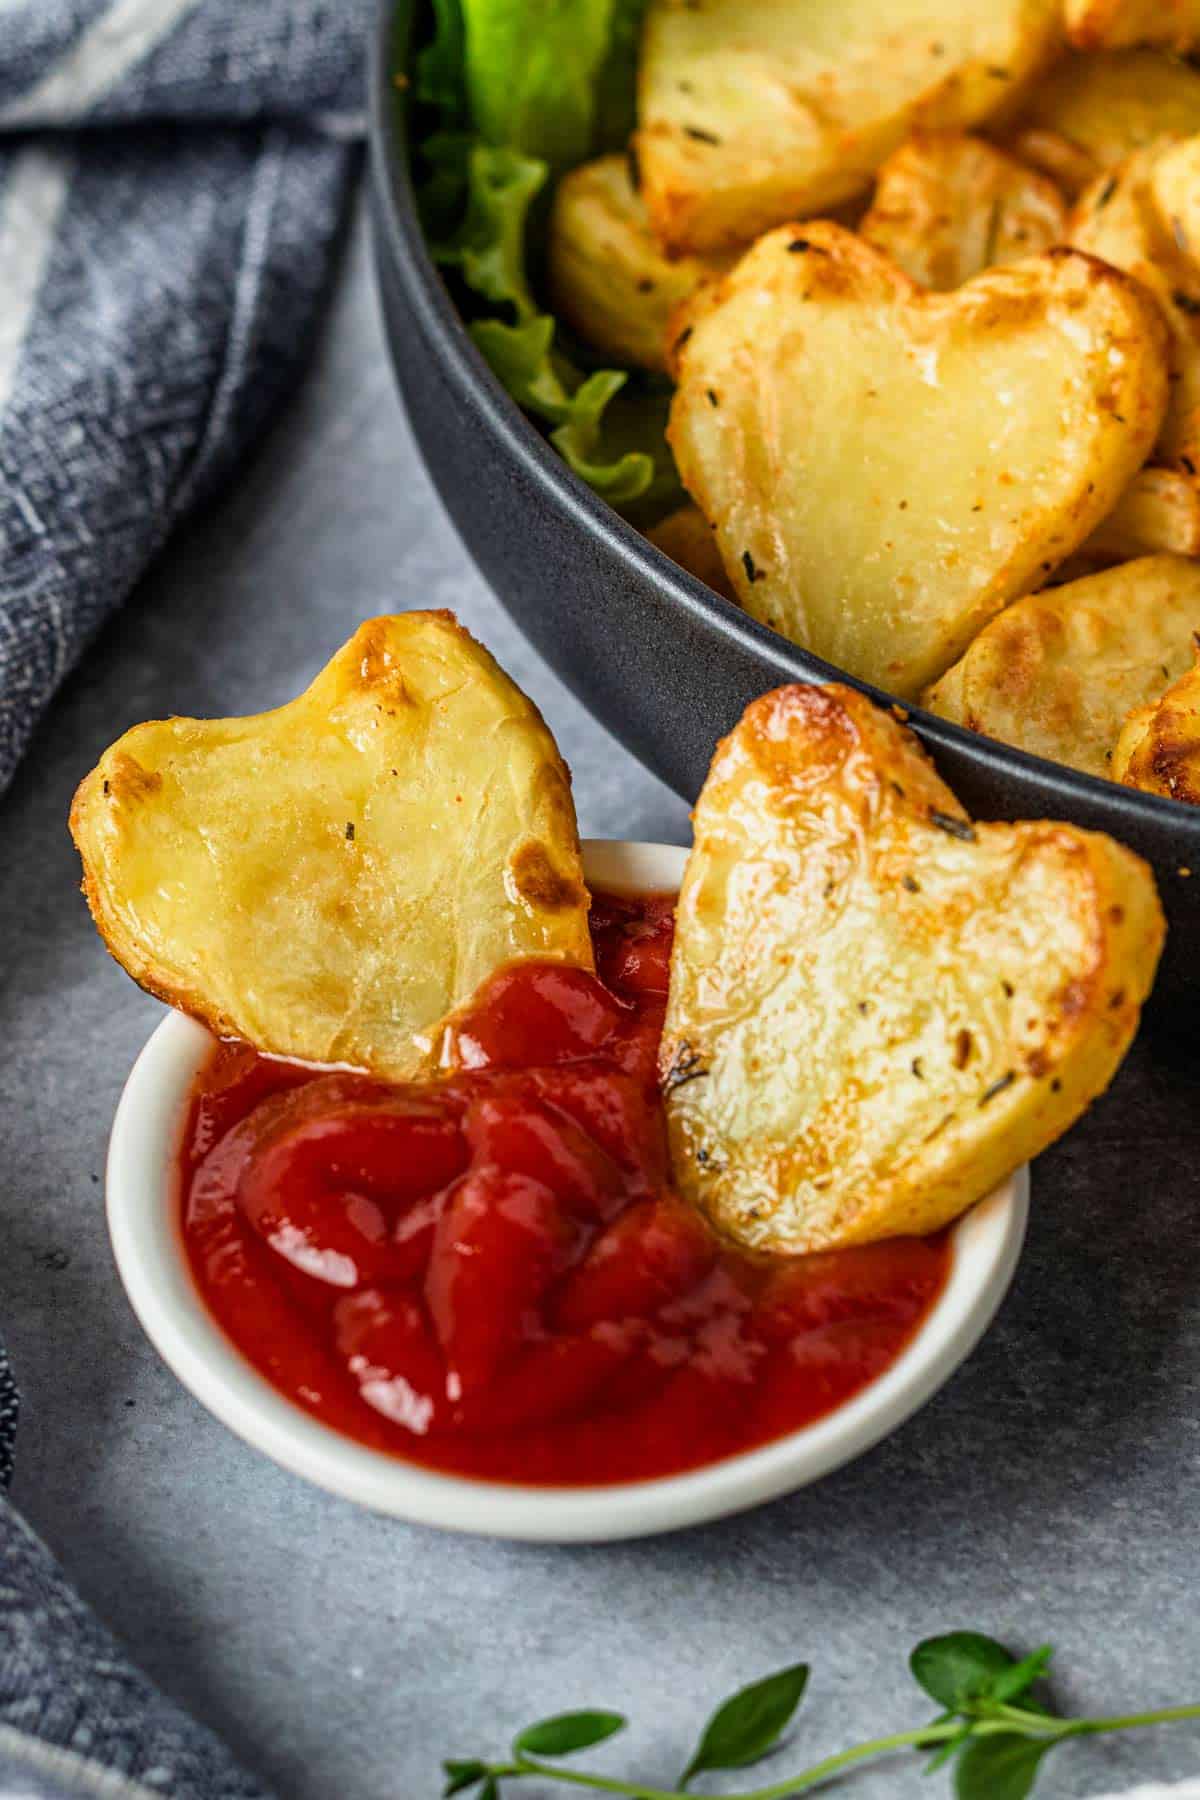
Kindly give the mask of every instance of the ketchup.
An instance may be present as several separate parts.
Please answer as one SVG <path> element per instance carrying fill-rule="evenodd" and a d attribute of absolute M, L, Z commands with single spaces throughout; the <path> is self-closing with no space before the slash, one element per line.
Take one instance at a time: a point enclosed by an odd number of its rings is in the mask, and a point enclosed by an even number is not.
<path fill-rule="evenodd" d="M 239 1043 L 219 1046 L 194 1086 L 182 1157 L 183 1237 L 194 1278 L 213 1316 L 254 1367 L 300 1407 L 364 1444 L 454 1474 L 550 1486 L 606 1483 L 674 1474 L 747 1450 L 829 1413 L 879 1375 L 906 1345 L 943 1286 L 949 1262 L 945 1238 L 908 1239 L 788 1260 L 756 1258 L 725 1245 L 672 1189 L 655 1067 L 667 993 L 674 901 L 597 895 L 590 915 L 597 975 L 555 964 L 520 963 L 492 977 L 456 1029 L 456 1071 L 443 1080 L 399 1087 L 263 1058 Z"/>

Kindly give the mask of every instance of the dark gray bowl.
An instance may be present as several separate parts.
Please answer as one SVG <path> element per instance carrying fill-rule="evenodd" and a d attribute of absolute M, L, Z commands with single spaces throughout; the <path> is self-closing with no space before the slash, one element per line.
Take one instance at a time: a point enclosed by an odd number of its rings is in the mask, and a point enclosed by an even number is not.
<path fill-rule="evenodd" d="M 405 58 L 413 0 L 382 0 L 372 62 L 371 190 L 378 278 L 391 357 L 425 461 L 447 509 L 484 576 L 531 641 L 595 716 L 637 757 L 689 800 L 697 795 L 716 743 L 756 695 L 786 682 L 852 679 L 754 621 L 676 566 L 572 475 L 497 382 L 472 344 L 424 246 L 410 180 L 405 99 L 392 77 Z M 1189 1018 L 1177 1002 L 1200 997 L 1200 809 L 1136 792 L 1022 753 L 913 708 L 910 720 L 948 782 L 973 814 L 984 819 L 1060 818 L 1106 831 L 1137 850 L 1154 866 L 1171 931 L 1156 993 L 1181 1024 Z M 879 701 L 890 697 L 864 683 L 852 683 Z"/>

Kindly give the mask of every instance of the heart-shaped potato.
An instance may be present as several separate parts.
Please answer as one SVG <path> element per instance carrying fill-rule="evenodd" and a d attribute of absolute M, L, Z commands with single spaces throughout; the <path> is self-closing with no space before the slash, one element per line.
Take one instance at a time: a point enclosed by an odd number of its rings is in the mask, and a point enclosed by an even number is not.
<path fill-rule="evenodd" d="M 261 1051 L 323 1063 L 350 1064 L 396 1080 L 437 1065 L 441 1025 L 498 967 L 517 958 L 546 958 L 592 967 L 588 914 L 568 772 L 537 709 L 449 613 L 414 612 L 365 623 L 299 698 L 271 713 L 225 720 L 174 719 L 135 726 L 110 748 L 76 793 L 70 825 L 84 864 L 84 892 L 109 951 L 141 985 L 224 1035 L 242 1037 Z"/>
<path fill-rule="evenodd" d="M 1161 50 L 1147 49 L 1066 56 L 1033 90 L 1010 133 L 1010 145 L 1022 159 L 1046 171 L 1071 198 L 1096 177 L 1169 132 L 1183 136 L 1200 132 L 1200 71 Z"/>
<path fill-rule="evenodd" d="M 639 77 L 637 151 L 643 194 L 656 234 L 671 252 L 735 248 L 782 221 L 827 209 L 863 191 L 884 159 L 915 128 L 952 129 L 973 125 L 1006 108 L 1050 59 L 1062 30 L 1056 0 L 991 0 L 987 6 L 963 6 L 952 0 L 810 0 L 782 6 L 778 0 L 709 0 L 692 5 L 676 0 L 650 0 L 643 31 Z"/>
<path fill-rule="evenodd" d="M 695 812 L 695 838 L 679 899 L 661 1069 L 676 1182 L 723 1232 L 750 1248 L 792 1254 L 939 1229 L 1063 1132 L 1110 1080 L 1132 1038 L 1161 950 L 1164 925 L 1151 873 L 1140 859 L 1106 837 L 1056 823 L 972 825 L 909 732 L 850 688 L 792 686 L 758 699 L 718 750 Z"/>
<path fill-rule="evenodd" d="M 1191 667 L 1193 635 L 1200 627 L 1200 563 L 1163 554 L 1140 559 L 1021 599 L 1005 610 L 977 637 L 965 654 L 923 697 L 922 703 L 934 713 L 977 732 L 1096 776 L 1116 775 L 1111 765 L 1114 741 L 1129 710 L 1157 697 L 1166 685 Z"/>
<path fill-rule="evenodd" d="M 1165 139 L 1128 157 L 1112 173 L 1098 178 L 1081 196 L 1069 222 L 1068 242 L 1132 275 L 1157 299 L 1169 332 L 1170 399 L 1156 450 L 1156 460 L 1194 475 L 1200 472 L 1200 268 L 1194 193 L 1200 138 L 1179 141 Z M 1172 205 L 1171 198 L 1182 186 L 1186 193 Z"/>
<path fill-rule="evenodd" d="M 1114 779 L 1141 790 L 1190 804 L 1200 804 L 1200 630 L 1195 637 L 1196 664 L 1177 680 L 1160 698 L 1131 712 L 1116 742 L 1110 769 Z"/>
<path fill-rule="evenodd" d="M 1153 298 L 1122 273 L 1065 249 L 984 273 L 948 295 L 922 291 L 885 256 L 835 224 L 784 227 L 763 237 L 716 289 L 705 289 L 683 313 L 675 346 L 678 377 L 669 433 L 684 484 L 716 530 L 723 559 L 745 610 L 829 662 L 907 698 L 942 673 L 1003 605 L 1036 586 L 1110 513 L 1157 437 L 1167 398 L 1165 330 Z"/>
<path fill-rule="evenodd" d="M 1161 45 L 1180 53 L 1193 48 L 1200 39 L 1200 0 L 1064 0 L 1064 18 L 1070 43 L 1082 50 L 1111 49 L 1150 44 Z"/>
<path fill-rule="evenodd" d="M 953 289 L 987 268 L 1017 260 L 1051 247 L 1063 239 L 1067 211 L 1065 199 L 1054 181 L 980 138 L 956 133 L 922 133 L 905 142 L 881 168 L 871 208 L 858 227 L 861 236 L 887 254 L 919 284 L 942 291 Z"/>

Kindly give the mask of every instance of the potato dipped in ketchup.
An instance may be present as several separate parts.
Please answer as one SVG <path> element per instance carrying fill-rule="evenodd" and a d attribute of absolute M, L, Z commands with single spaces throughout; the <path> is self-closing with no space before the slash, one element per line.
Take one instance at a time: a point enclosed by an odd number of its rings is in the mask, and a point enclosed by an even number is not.
<path fill-rule="evenodd" d="M 196 1089 L 182 1157 L 183 1230 L 191 1268 L 210 1309 L 251 1362 L 300 1406 L 365 1443 L 453 1473 L 526 1483 L 593 1484 L 673 1474 L 757 1445 L 831 1411 L 882 1371 L 903 1348 L 943 1285 L 949 1258 L 944 1237 L 912 1238 L 780 1263 L 724 1244 L 697 1212 L 672 1193 L 655 1065 L 667 993 L 674 901 L 593 895 L 591 919 L 597 974 L 535 963 L 496 975 L 457 1027 L 460 1070 L 441 1082 L 397 1087 L 260 1058 L 240 1044 L 217 1048 Z"/>
<path fill-rule="evenodd" d="M 1110 1079 L 1131 1041 L 1162 943 L 1162 917 L 1147 867 L 1109 839 L 1064 825 L 974 825 L 907 730 L 847 687 L 790 687 L 756 701 L 716 752 L 678 899 L 587 891 L 566 766 L 536 708 L 448 614 L 412 613 L 365 624 L 297 702 L 252 719 L 155 723 L 129 731 L 81 786 L 71 815 L 89 899 L 106 944 L 135 978 L 209 1026 L 215 1045 L 192 1091 L 178 1182 L 186 1256 L 205 1304 L 248 1361 L 297 1405 L 354 1439 L 426 1466 L 486 1480 L 577 1486 L 668 1476 L 762 1445 L 838 1408 L 899 1357 L 945 1285 L 950 1224 L 1069 1125 Z"/>

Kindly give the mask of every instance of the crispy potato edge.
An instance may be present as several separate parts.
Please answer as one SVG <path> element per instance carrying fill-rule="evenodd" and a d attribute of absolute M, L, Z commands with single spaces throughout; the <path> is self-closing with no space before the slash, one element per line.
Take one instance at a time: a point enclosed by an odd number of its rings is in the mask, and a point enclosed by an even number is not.
<path fill-rule="evenodd" d="M 193 1017 L 221 1039 L 241 1036 L 236 1022 L 222 1009 L 211 1006 L 200 991 L 159 978 L 154 961 L 121 925 L 117 906 L 111 902 L 103 876 L 103 858 L 93 832 L 94 808 L 115 789 L 156 791 L 162 777 L 143 766 L 135 752 L 153 734 L 171 730 L 184 739 L 197 729 L 227 724 L 250 730 L 314 699 L 330 708 L 353 689 L 380 686 L 393 698 L 403 698 L 403 673 L 392 669 L 389 639 L 395 628 L 445 631 L 480 660 L 483 668 L 503 685 L 543 740 L 551 780 L 561 784 L 561 795 L 553 801 L 554 809 L 570 822 L 575 868 L 562 883 L 554 871 L 555 895 L 546 894 L 547 873 L 539 868 L 530 871 L 530 880 L 544 902 L 552 897 L 554 906 L 589 905 L 571 796 L 571 774 L 539 709 L 449 609 L 424 609 L 396 615 L 380 615 L 363 622 L 298 696 L 262 713 L 227 719 L 195 719 L 183 716 L 139 722 L 106 749 L 95 767 L 77 784 L 68 814 L 68 829 L 84 866 L 80 889 L 106 951 L 141 989 L 157 1000 Z M 580 962 L 592 967 L 590 941 Z"/>
<path fill-rule="evenodd" d="M 1088 909 L 1089 965 L 1056 996 L 1056 1008 L 1037 1068 L 1020 1071 L 990 1101 L 989 1134 L 980 1142 L 973 1120 L 943 1132 L 933 1145 L 919 1145 L 845 1230 L 797 1236 L 782 1249 L 795 1254 L 854 1245 L 905 1232 L 925 1234 L 945 1227 L 1065 1132 L 1109 1085 L 1136 1032 L 1142 1006 L 1151 989 L 1165 935 L 1165 921 L 1150 868 L 1140 857 L 1105 835 L 1050 821 L 1032 821 L 1018 826 L 979 824 L 972 829 L 983 840 L 1022 833 L 1022 853 L 1063 857 L 1072 868 L 1074 889 Z M 763 779 L 770 785 L 772 766 L 803 785 L 803 775 L 789 766 L 784 738 L 789 720 L 812 732 L 812 760 L 831 773 L 837 761 L 866 750 L 877 770 L 877 787 L 899 782 L 913 803 L 965 821 L 967 817 L 910 730 L 850 688 L 833 683 L 821 688 L 782 689 L 755 702 L 720 746 L 696 811 L 696 844 L 701 848 L 710 830 L 720 833 L 721 788 L 747 758 L 764 748 Z M 711 1179 L 695 1162 L 688 1118 L 671 1105 L 667 1104 L 672 1153 L 681 1190 L 721 1229 L 728 1229 L 715 1205 Z M 667 1083 L 687 1043 L 665 1034 L 660 1076 Z M 685 872 L 678 912 L 685 917 L 695 884 L 702 879 L 699 862 Z M 897 1204 L 896 1188 L 913 1190 L 913 1200 Z"/>

